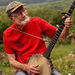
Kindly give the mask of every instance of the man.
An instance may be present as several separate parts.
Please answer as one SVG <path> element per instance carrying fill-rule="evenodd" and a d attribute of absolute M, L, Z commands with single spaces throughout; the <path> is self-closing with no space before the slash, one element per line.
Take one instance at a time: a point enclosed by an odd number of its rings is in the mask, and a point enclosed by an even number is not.
<path fill-rule="evenodd" d="M 13 25 L 5 30 L 3 34 L 3 39 L 5 48 L 5 52 L 7 53 L 8 58 L 11 65 L 12 66 L 18 70 L 18 69 L 22 71 L 19 71 L 15 74 L 18 75 L 26 75 L 39 74 L 40 72 L 38 68 L 37 69 L 38 65 L 39 64 L 35 65 L 28 65 L 27 62 L 29 58 L 30 57 L 35 54 L 38 53 L 43 54 L 46 50 L 45 42 L 42 39 L 42 34 L 43 34 L 51 38 L 53 38 L 54 35 L 57 29 L 57 28 L 53 26 L 44 20 L 38 17 L 31 17 L 31 19 L 28 15 L 26 8 L 23 7 L 25 6 L 21 3 L 16 1 L 14 1 L 10 3 L 7 7 L 6 11 L 8 15 L 8 16 L 14 23 Z M 65 21 L 66 26 L 64 28 L 59 38 L 60 39 L 65 38 L 67 35 L 67 33 L 69 29 L 72 25 L 72 20 L 71 18 L 67 18 Z M 55 75 L 59 75 L 61 74 L 56 71 L 54 71 L 54 73 Z"/>

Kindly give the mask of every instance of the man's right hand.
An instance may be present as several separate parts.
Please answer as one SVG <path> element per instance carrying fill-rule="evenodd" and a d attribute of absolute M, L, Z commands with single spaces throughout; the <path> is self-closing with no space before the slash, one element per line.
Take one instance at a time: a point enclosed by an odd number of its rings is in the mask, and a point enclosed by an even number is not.
<path fill-rule="evenodd" d="M 29 65 L 28 63 L 26 67 L 25 65 L 26 69 L 25 70 L 27 71 L 28 75 L 33 75 L 41 73 L 40 72 L 40 70 L 38 68 L 39 65 Z"/>
<path fill-rule="evenodd" d="M 38 65 L 34 65 L 24 64 L 17 61 L 16 60 L 15 54 L 7 54 L 9 61 L 11 66 L 18 70 L 19 69 L 20 70 L 27 71 L 28 75 L 33 75 L 41 73 L 40 72 L 38 67 L 40 66 Z"/>

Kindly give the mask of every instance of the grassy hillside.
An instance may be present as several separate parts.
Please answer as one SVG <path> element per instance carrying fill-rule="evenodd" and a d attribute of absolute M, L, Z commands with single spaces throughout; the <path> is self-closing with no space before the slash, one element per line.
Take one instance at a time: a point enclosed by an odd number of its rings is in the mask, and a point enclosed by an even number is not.
<path fill-rule="evenodd" d="M 69 0 L 63 1 L 65 0 L 59 0 L 61 1 L 49 2 L 41 3 L 37 4 L 39 3 L 35 4 L 32 4 L 28 5 L 28 8 L 33 9 L 31 8 L 35 9 L 40 7 L 41 8 L 47 9 L 46 8 L 57 10 L 55 9 L 62 9 L 69 8 L 73 1 L 74 0 Z"/>
<path fill-rule="evenodd" d="M 53 50 L 52 55 L 51 53 L 51 58 L 53 62 L 55 68 L 60 72 L 61 72 L 61 75 L 68 75 L 70 72 L 71 75 L 75 75 L 75 45 L 69 45 L 65 44 L 67 45 L 56 45 L 54 49 Z M 15 75 L 15 69 L 12 69 L 9 65 L 7 58 L 3 51 L 4 50 L 0 50 L 0 58 L 3 57 L 3 60 L 0 60 L 0 72 L 1 70 L 3 74 L 1 75 Z"/>
<path fill-rule="evenodd" d="M 68 3 L 72 3 L 70 2 L 74 0 L 15 0 L 18 1 L 23 2 L 29 4 L 39 3 L 48 2 L 63 2 L 66 3 L 64 2 Z M 3 6 L 7 5 L 12 1 L 16 1 L 14 0 L 0 0 L 0 6 Z"/>
<path fill-rule="evenodd" d="M 29 4 L 34 3 L 38 3 L 47 2 L 51 2 L 60 1 L 58 0 L 16 0 L 17 1 L 23 2 Z M 0 5 L 3 6 L 1 5 L 6 5 L 12 1 L 12 0 L 0 0 Z M 15 0 L 13 0 L 14 2 Z"/>
<path fill-rule="evenodd" d="M 32 10 L 36 10 L 38 8 L 42 8 L 46 9 L 47 8 L 51 10 L 51 9 L 54 10 L 62 9 L 60 10 L 64 9 L 68 9 L 74 0 L 65 0 L 67 1 L 63 0 L 49 0 L 49 2 L 48 2 L 45 0 L 46 2 L 43 1 L 43 3 L 34 3 L 34 2 L 31 4 L 27 4 L 27 8 Z M 0 10 L 3 10 L 7 7 L 2 6 L 0 6 Z M 4 3 L 5 2 L 0 2 L 0 3 Z M 6 3 L 7 0 L 5 0 Z M 31 0 L 27 0 L 29 1 Z M 1 1 L 2 0 L 0 0 L 0 1 Z M 10 0 L 10 1 L 11 1 L 12 0 Z M 32 1 L 33 1 L 34 0 L 32 0 Z M 38 2 L 39 2 L 39 1 L 38 0 Z M 4 1 L 4 0 L 3 0 L 3 1 Z"/>
<path fill-rule="evenodd" d="M 67 1 L 63 0 L 49 0 L 49 2 L 48 2 L 45 0 L 46 1 L 43 0 L 43 3 L 39 3 L 41 2 L 38 0 L 39 1 L 35 3 L 33 2 L 30 4 L 27 3 L 27 8 L 32 10 L 36 9 L 35 10 L 38 8 L 44 8 L 44 9 L 48 8 L 54 10 L 55 10 L 58 9 L 56 10 L 60 9 L 64 9 L 69 8 L 72 3 L 74 0 L 65 0 Z M 0 6 L 0 9 L 4 9 L 5 7 L 4 6 Z M 26 0 L 29 1 L 34 1 L 32 0 Z M 6 1 L 7 1 L 8 0 L 6 0 Z M 10 1 L 11 1 L 12 0 L 10 0 Z M 19 0 L 17 0 L 17 1 L 18 1 Z M 24 1 L 23 0 L 23 2 L 24 2 Z M 8 3 L 9 3 L 9 2 L 8 1 Z"/>

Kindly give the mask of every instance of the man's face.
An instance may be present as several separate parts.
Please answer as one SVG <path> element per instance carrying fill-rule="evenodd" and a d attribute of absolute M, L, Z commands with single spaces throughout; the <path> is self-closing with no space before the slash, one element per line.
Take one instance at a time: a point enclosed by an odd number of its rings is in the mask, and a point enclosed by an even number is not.
<path fill-rule="evenodd" d="M 29 17 L 28 16 L 27 10 L 25 8 L 21 7 L 19 7 L 16 11 L 11 14 L 12 21 L 15 22 L 16 22 L 17 25 L 22 25 L 26 24 L 26 20 L 27 21 Z"/>

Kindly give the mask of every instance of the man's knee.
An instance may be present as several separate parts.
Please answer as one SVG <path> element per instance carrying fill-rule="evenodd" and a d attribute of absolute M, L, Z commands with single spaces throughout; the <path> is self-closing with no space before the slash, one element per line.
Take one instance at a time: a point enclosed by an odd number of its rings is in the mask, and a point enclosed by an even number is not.
<path fill-rule="evenodd" d="M 15 74 L 17 75 L 29 75 L 27 73 L 23 71 L 20 71 Z"/>

